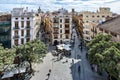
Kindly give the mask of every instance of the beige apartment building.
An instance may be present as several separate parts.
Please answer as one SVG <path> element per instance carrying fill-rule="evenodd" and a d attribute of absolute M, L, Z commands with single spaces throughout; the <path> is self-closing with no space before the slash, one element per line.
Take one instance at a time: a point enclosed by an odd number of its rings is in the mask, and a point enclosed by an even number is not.
<path fill-rule="evenodd" d="M 72 15 L 68 13 L 68 11 L 62 8 L 63 9 L 59 9 L 58 11 L 53 12 L 51 17 L 52 23 L 52 37 L 53 35 L 52 39 L 52 43 L 55 44 L 56 42 L 59 43 L 70 42 L 72 29 Z"/>
<path fill-rule="evenodd" d="M 13 8 L 12 12 L 11 21 L 11 47 L 20 45 L 21 44 L 25 44 L 25 43 L 35 39 L 38 31 L 40 27 L 40 24 L 41 18 L 39 14 L 35 13 L 32 11 L 28 11 L 28 8 L 24 9 L 25 8 Z"/>
<path fill-rule="evenodd" d="M 112 12 L 110 12 L 110 8 L 106 7 L 100 7 L 98 11 L 96 12 L 92 12 L 86 11 L 81 13 L 83 16 L 83 23 L 84 21 L 83 25 L 84 29 L 83 27 L 83 32 L 84 32 L 83 36 L 86 41 L 90 41 L 93 37 L 94 39 L 94 37 L 97 33 L 96 25 L 97 27 L 97 25 L 102 23 L 102 22 L 106 21 L 107 16 L 108 17 L 112 17 Z"/>
<path fill-rule="evenodd" d="M 109 34 L 112 35 L 112 40 L 116 42 L 120 42 L 120 16 L 117 17 L 105 22 L 104 23 L 97 26 L 97 33 Z"/>

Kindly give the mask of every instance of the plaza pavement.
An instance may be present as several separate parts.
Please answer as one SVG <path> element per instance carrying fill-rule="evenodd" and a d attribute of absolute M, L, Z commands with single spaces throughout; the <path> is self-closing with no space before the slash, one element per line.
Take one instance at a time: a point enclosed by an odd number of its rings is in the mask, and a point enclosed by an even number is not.
<path fill-rule="evenodd" d="M 92 71 L 90 65 L 90 64 L 86 57 L 86 53 L 88 52 L 85 46 L 83 44 L 82 48 L 83 46 L 82 52 L 81 49 L 77 46 L 79 45 L 81 41 L 80 40 L 77 36 L 76 32 L 74 32 L 72 36 L 74 38 L 75 35 L 75 43 L 73 48 L 72 49 L 71 54 L 71 58 L 69 58 L 63 57 L 63 59 L 59 61 L 57 61 L 57 57 L 53 57 L 51 52 L 52 48 L 51 46 L 49 50 L 49 51 L 45 58 L 43 59 L 43 63 L 38 64 L 34 65 L 33 64 L 35 71 L 36 71 L 34 75 L 30 80 L 104 80 L 104 78 L 100 76 L 95 72 Z M 47 75 L 49 71 L 50 68 L 51 70 L 51 72 L 49 77 L 49 79 Z M 80 73 L 78 70 L 78 66 L 80 66 Z M 74 60 L 74 65 L 72 61 L 72 60 Z M 68 62 L 66 62 L 64 61 L 68 60 Z"/>

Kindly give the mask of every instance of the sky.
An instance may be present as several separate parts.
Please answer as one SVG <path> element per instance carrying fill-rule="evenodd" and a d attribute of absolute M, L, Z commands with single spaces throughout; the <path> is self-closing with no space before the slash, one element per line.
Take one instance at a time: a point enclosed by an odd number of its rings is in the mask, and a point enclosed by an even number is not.
<path fill-rule="evenodd" d="M 36 10 L 40 7 L 43 11 L 53 11 L 57 10 L 61 8 L 64 8 L 70 11 L 71 11 L 72 7 L 73 9 L 74 7 L 75 11 L 94 11 L 94 12 L 100 7 L 110 7 L 112 12 L 120 14 L 120 0 L 0 0 L 0 12 L 9 12 L 14 8 L 25 7 L 23 8 L 28 7 L 31 11 L 31 9 Z"/>

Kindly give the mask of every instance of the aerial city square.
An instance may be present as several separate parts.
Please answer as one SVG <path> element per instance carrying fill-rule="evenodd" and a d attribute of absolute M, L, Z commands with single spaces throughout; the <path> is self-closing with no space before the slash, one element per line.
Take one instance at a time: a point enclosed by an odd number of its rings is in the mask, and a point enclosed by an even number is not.
<path fill-rule="evenodd" d="M 0 80 L 120 80 L 120 0 L 42 0 L 0 0 Z"/>

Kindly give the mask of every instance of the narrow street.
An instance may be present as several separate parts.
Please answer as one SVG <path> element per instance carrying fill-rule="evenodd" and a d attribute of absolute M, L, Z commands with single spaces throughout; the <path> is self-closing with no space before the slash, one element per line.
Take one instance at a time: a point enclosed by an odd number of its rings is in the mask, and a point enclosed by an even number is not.
<path fill-rule="evenodd" d="M 83 46 L 82 44 L 82 51 L 81 48 L 80 49 L 79 45 L 81 42 L 79 38 L 76 33 L 76 31 L 74 31 L 73 36 L 75 36 L 75 43 L 74 48 L 72 53 L 73 53 L 71 57 L 75 59 L 76 61 L 76 59 L 79 60 L 80 58 L 80 60 L 76 65 L 75 63 L 76 68 L 75 66 L 76 70 L 75 68 L 76 74 L 75 75 L 77 76 L 72 76 L 76 78 L 74 79 L 73 77 L 73 80 L 89 80 L 87 79 L 92 80 L 104 80 L 104 78 L 100 77 L 97 73 L 92 71 L 91 68 L 90 64 L 87 58 L 86 57 L 87 52 L 88 53 L 87 49 L 84 44 Z M 79 68 L 81 68 L 79 73 L 78 70 L 78 66 L 79 66 L 82 66 Z M 79 78 L 78 76 L 79 74 Z M 77 73 L 78 71 L 78 74 Z"/>

